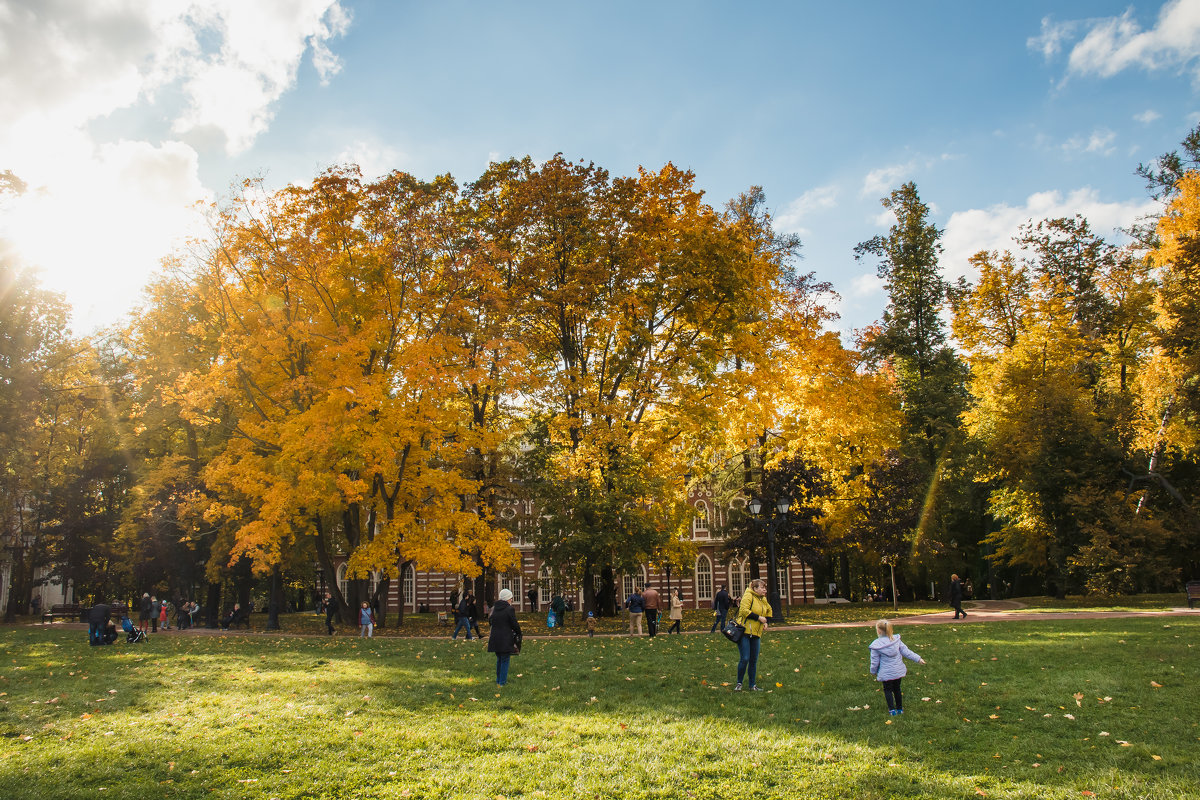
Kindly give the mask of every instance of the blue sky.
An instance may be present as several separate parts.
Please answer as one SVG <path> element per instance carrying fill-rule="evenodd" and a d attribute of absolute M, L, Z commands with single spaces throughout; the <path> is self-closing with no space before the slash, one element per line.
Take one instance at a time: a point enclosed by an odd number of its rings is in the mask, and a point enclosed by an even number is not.
<path fill-rule="evenodd" d="M 853 245 L 887 229 L 878 198 L 911 179 L 946 232 L 943 268 L 950 278 L 966 272 L 966 257 L 980 248 L 1004 247 L 1024 219 L 1083 212 L 1104 235 L 1154 209 L 1134 168 L 1175 145 L 1197 120 L 1196 90 L 1200 84 L 1200 1 L 1031 3 L 867 2 L 852 6 L 795 2 L 523 3 L 196 0 L 80 4 L 64 0 L 0 0 L 0 114 L 11 122 L 0 129 L 0 165 L 25 181 L 26 193 L 2 201 L 0 256 L 41 268 L 45 284 L 69 293 L 82 329 L 116 320 L 181 232 L 197 229 L 191 203 L 219 201 L 239 177 L 263 175 L 271 187 L 310 179 L 329 164 L 353 159 L 370 175 L 398 167 L 424 177 L 449 172 L 462 182 L 478 177 L 490 159 L 527 155 L 591 160 L 618 175 L 672 163 L 693 170 L 710 203 L 718 206 L 754 184 L 763 186 L 780 228 L 800 234 L 804 244 L 802 268 L 835 285 L 843 331 L 873 322 L 886 303 L 871 265 L 853 262 Z"/>

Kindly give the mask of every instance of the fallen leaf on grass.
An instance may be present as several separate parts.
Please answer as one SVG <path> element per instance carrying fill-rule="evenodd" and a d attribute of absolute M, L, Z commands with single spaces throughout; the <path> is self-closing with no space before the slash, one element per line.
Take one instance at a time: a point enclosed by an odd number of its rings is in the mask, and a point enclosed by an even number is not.
<path fill-rule="evenodd" d="M 1151 686 L 1155 688 L 1162 688 L 1163 685 L 1158 683 L 1158 682 L 1152 680 L 1150 683 Z"/>
<path fill-rule="evenodd" d="M 1158 761 L 1162 760 L 1162 757 L 1158 755 L 1151 755 L 1151 759 Z"/>

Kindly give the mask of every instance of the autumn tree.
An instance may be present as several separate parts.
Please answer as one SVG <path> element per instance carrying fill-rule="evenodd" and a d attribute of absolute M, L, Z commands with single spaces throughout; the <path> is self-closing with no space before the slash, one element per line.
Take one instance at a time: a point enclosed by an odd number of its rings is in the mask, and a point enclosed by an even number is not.
<path fill-rule="evenodd" d="M 520 270 L 515 286 L 523 332 L 541 377 L 537 390 L 529 395 L 531 460 L 538 472 L 531 486 L 547 516 L 536 537 L 540 553 L 580 578 L 589 607 L 595 578 L 607 565 L 627 569 L 649 560 L 679 537 L 688 519 L 681 480 L 688 469 L 688 451 L 704 418 L 723 406 L 721 371 L 732 360 L 730 342 L 763 317 L 757 306 L 771 299 L 781 266 L 778 258 L 754 246 L 760 233 L 753 220 L 735 213 L 722 214 L 703 203 L 691 174 L 669 165 L 656 172 L 641 170 L 636 177 L 612 179 L 603 169 L 557 157 L 538 167 L 526 162 L 513 169 L 507 191 L 520 198 L 519 235 L 512 235 Z"/>
<path fill-rule="evenodd" d="M 333 547 L 347 551 L 351 578 L 365 578 L 372 570 L 393 578 L 399 562 L 411 560 L 420 568 L 476 574 L 478 551 L 485 563 L 504 566 L 513 558 L 506 539 L 468 506 L 479 485 L 456 468 L 476 441 L 459 399 L 461 354 L 449 322 L 462 314 L 469 267 L 463 257 L 455 214 L 458 187 L 446 176 L 427 183 L 398 172 L 365 184 L 354 169 L 332 169 L 309 185 L 262 196 L 253 184 L 225 215 L 198 272 L 197 285 L 220 349 L 212 367 L 180 376 L 178 391 L 194 423 L 230 425 L 230 440 L 204 469 L 204 482 L 222 498 L 208 509 L 207 518 L 232 532 L 231 560 L 247 557 L 258 575 L 271 572 L 302 537 L 311 537 L 326 574 L 333 576 Z"/>
<path fill-rule="evenodd" d="M 964 453 L 959 418 L 967 403 L 967 369 L 949 344 L 942 313 L 950 287 L 943 278 L 939 263 L 942 231 L 929 221 L 929 209 L 919 196 L 915 184 L 910 182 L 893 191 L 881 204 L 896 217 L 887 235 L 879 235 L 855 247 L 856 258 L 874 257 L 889 297 L 880 326 L 865 345 L 866 354 L 894 374 L 904 421 L 900 450 L 905 455 L 917 459 L 925 465 L 926 480 L 916 488 L 925 505 L 923 526 L 916 532 L 934 542 L 945 541 L 951 528 L 981 530 L 981 525 L 973 518 L 974 503 L 959 501 L 970 494 L 970 487 L 962 485 Z M 926 585 L 925 561 L 920 562 L 919 584 Z"/>

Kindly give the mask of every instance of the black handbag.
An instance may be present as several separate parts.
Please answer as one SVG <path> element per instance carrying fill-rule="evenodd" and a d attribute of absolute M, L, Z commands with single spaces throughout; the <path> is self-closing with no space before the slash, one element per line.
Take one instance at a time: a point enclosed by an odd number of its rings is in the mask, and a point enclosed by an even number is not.
<path fill-rule="evenodd" d="M 722 630 L 723 635 L 733 643 L 738 644 L 745 634 L 745 627 L 734 620 L 729 620 Z"/>

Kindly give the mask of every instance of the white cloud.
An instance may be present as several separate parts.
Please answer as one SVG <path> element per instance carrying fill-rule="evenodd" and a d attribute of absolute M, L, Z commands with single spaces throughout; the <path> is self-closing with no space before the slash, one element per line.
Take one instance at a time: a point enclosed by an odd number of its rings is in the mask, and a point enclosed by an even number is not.
<path fill-rule="evenodd" d="M 1160 210 L 1159 202 L 1147 199 L 1113 203 L 1101 201 L 1095 189 L 1085 187 L 1071 192 L 1065 196 L 1057 190 L 1032 194 L 1022 206 L 997 205 L 986 209 L 972 209 L 952 214 L 946 226 L 942 241 L 944 251 L 939 261 L 947 278 L 952 281 L 963 275 L 973 279 L 967 259 L 981 250 L 1015 250 L 1014 238 L 1023 222 L 1083 214 L 1097 234 L 1108 236 L 1119 228 L 1127 227 L 1139 218 Z"/>
<path fill-rule="evenodd" d="M 1031 49 L 1040 51 L 1046 59 L 1050 59 L 1060 52 L 1065 41 L 1073 37 L 1080 24 L 1076 22 L 1055 23 L 1050 17 L 1046 17 L 1041 20 L 1041 34 L 1037 37 L 1032 37 L 1027 40 L 1027 46 Z"/>
<path fill-rule="evenodd" d="M 1070 50 L 1067 69 L 1069 74 L 1109 77 L 1130 68 L 1149 70 L 1193 68 L 1196 80 L 1200 80 L 1200 70 L 1195 70 L 1194 64 L 1200 55 L 1200 2 L 1196 0 L 1173 0 L 1163 5 L 1153 28 L 1143 30 L 1129 9 L 1120 16 L 1056 23 L 1047 18 L 1043 20 L 1041 36 L 1029 40 L 1028 45 L 1048 58 L 1058 55 L 1066 41 L 1074 40 L 1081 31 L 1086 31 Z"/>
<path fill-rule="evenodd" d="M 401 169 L 406 156 L 395 148 L 372 139 L 373 140 L 357 140 L 344 149 L 335 157 L 334 162 L 339 164 L 352 163 L 358 165 L 364 178 L 370 180 L 380 177 L 396 169 Z"/>
<path fill-rule="evenodd" d="M 903 179 L 909 177 L 916 168 L 916 163 L 912 161 L 907 163 L 892 165 L 876 169 L 869 172 L 864 180 L 860 195 L 864 197 L 872 196 L 883 197 L 899 186 Z"/>
<path fill-rule="evenodd" d="M 84 324 L 110 322 L 127 309 L 133 296 L 177 238 L 188 234 L 199 219 L 193 205 L 212 199 L 199 178 L 199 163 L 208 141 L 232 153 L 247 149 L 270 124 L 277 101 L 294 83 L 306 52 L 323 81 L 339 69 L 328 43 L 346 31 L 350 19 L 337 0 L 292 0 L 273 2 L 234 0 L 91 0 L 0 0 L 0 170 L 9 170 L 29 185 L 25 194 L 8 200 L 0 225 L 0 244 L 7 253 L 42 271 L 47 286 L 66 291 Z"/>
<path fill-rule="evenodd" d="M 877 295 L 882 293 L 884 288 L 884 281 L 877 274 L 866 273 L 855 276 L 851 281 L 850 293 L 852 297 L 861 298 Z"/>
<path fill-rule="evenodd" d="M 776 217 L 776 225 L 780 231 L 796 233 L 806 232 L 802 225 L 804 219 L 815 212 L 831 209 L 837 207 L 838 201 L 838 189 L 832 185 L 828 185 L 809 190 L 793 201 Z"/>
<path fill-rule="evenodd" d="M 1161 114 L 1151 109 L 1147 110 L 1134 116 L 1134 120 L 1144 124 L 1149 124 L 1154 122 L 1161 118 Z"/>
<path fill-rule="evenodd" d="M 1063 150 L 1069 153 L 1085 152 L 1106 155 L 1112 154 L 1116 149 L 1113 145 L 1117 135 L 1112 131 L 1107 129 L 1098 129 L 1086 137 L 1078 136 L 1070 138 L 1063 146 Z"/>

